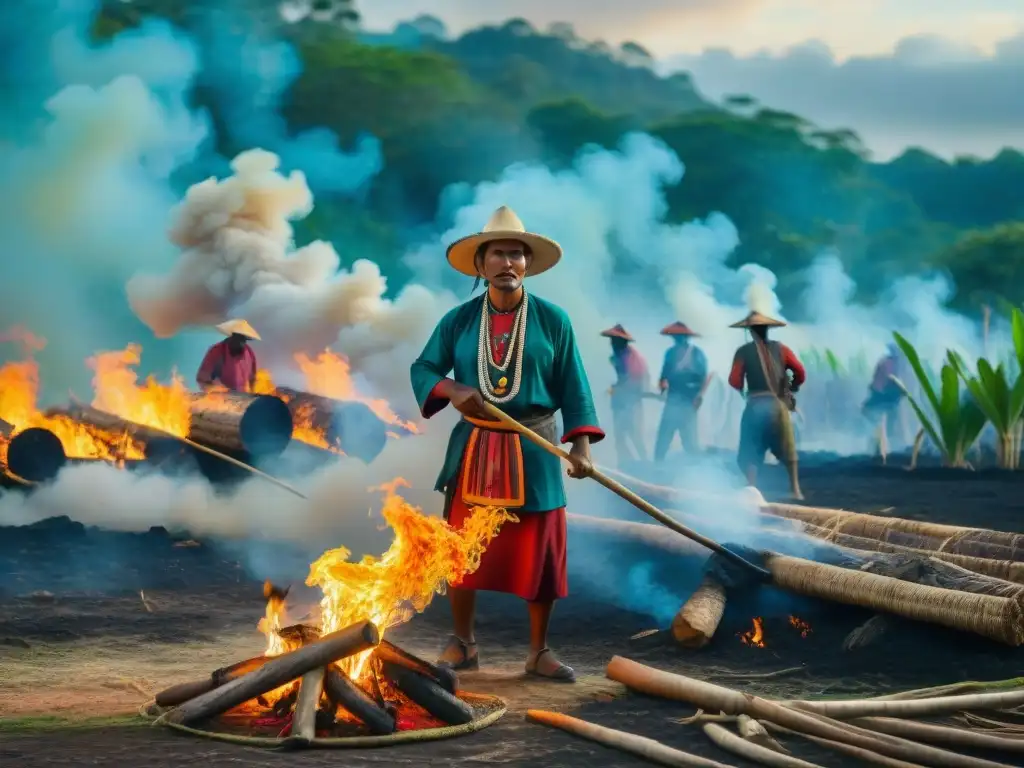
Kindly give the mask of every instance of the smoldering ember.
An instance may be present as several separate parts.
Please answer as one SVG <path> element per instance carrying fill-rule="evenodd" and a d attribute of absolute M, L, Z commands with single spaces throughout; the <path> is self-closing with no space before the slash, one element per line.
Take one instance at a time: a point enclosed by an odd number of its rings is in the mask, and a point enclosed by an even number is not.
<path fill-rule="evenodd" d="M 608 766 L 932 766 L 975 768 L 1024 765 L 1024 554 L 1020 494 L 1024 425 L 1023 160 L 1011 147 L 983 160 L 1014 90 L 985 101 L 1020 45 L 972 38 L 976 25 L 938 10 L 884 56 L 903 31 L 880 9 L 865 39 L 843 37 L 843 61 L 803 48 L 748 56 L 739 42 L 717 51 L 722 9 L 641 9 L 517 8 L 530 17 L 475 28 L 466 8 L 396 23 L 388 3 L 87 0 L 2 10 L 0 141 L 4 270 L 0 286 L 0 762 L 3 766 L 249 764 Z M 776 46 L 778 30 L 753 3 L 741 20 L 752 47 Z M 831 6 L 800 17 L 831 45 L 850 19 Z M 816 114 L 789 114 L 786 99 L 803 90 L 817 94 Z M 877 99 L 904 89 L 879 128 L 870 116 Z M 935 27 L 963 29 L 963 40 L 933 40 Z M 837 99 L 852 125 L 827 128 Z M 947 162 L 917 144 L 969 155 Z M 552 12 L 579 16 L 542 30 Z M 926 96 L 939 72 L 943 99 Z"/>

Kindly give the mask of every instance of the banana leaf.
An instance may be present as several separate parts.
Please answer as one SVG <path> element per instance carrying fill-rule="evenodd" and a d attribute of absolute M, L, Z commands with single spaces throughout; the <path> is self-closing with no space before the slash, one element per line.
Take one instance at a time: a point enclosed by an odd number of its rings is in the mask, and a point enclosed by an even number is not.
<path fill-rule="evenodd" d="M 895 383 L 902 389 L 921 424 L 922 428 L 942 455 L 945 464 L 954 467 L 966 466 L 965 455 L 977 440 L 988 421 L 986 415 L 972 397 L 964 397 L 960 387 L 960 378 L 955 357 L 951 352 L 940 370 L 940 388 L 937 392 L 915 348 L 898 333 L 893 333 L 894 339 L 904 354 L 919 384 L 925 403 L 919 402 L 900 379 L 894 377 Z"/>

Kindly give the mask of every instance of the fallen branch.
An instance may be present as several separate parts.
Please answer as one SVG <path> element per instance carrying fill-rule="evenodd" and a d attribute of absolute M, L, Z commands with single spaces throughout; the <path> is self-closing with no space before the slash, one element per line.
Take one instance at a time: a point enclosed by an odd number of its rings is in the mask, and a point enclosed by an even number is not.
<path fill-rule="evenodd" d="M 379 632 L 371 622 L 362 622 L 330 634 L 289 653 L 271 659 L 258 669 L 186 702 L 164 716 L 170 723 L 188 725 L 220 714 L 251 699 L 269 692 L 303 676 L 310 671 L 376 646 L 379 641 Z"/>
<path fill-rule="evenodd" d="M 939 696 L 957 695 L 1007 689 L 1015 689 L 1024 687 L 1024 677 L 1017 677 L 1004 680 L 983 682 L 969 681 L 911 690 L 879 696 L 870 697 L 870 700 L 880 701 L 891 700 L 902 700 L 928 698 Z"/>
<path fill-rule="evenodd" d="M 999 693 L 975 694 L 904 700 L 880 700 L 874 699 L 813 701 L 809 700 L 794 700 L 779 702 L 783 705 L 841 720 L 866 717 L 886 717 L 909 718 L 945 715 L 963 711 L 1000 710 L 1024 704 L 1024 690 Z"/>
<path fill-rule="evenodd" d="M 775 768 L 822 768 L 817 765 L 789 755 L 781 754 L 763 746 L 750 742 L 721 726 L 714 723 L 708 723 L 701 726 L 704 732 L 712 742 L 724 750 L 745 759 Z"/>
<path fill-rule="evenodd" d="M 717 711 L 732 715 L 744 714 L 762 721 L 769 721 L 800 732 L 845 743 L 907 761 L 928 763 L 947 768 L 1010 768 L 1003 764 L 966 756 L 899 738 L 870 731 L 819 715 L 804 712 L 776 702 L 653 668 L 616 656 L 608 664 L 606 676 L 638 692 L 671 700 L 688 702 L 707 711 Z"/>
<path fill-rule="evenodd" d="M 684 768 L 731 768 L 728 765 L 669 747 L 659 742 L 649 738 L 605 727 L 562 714 L 541 710 L 530 709 L 526 713 L 526 720 L 553 727 L 613 749 L 628 753 L 665 766 L 678 766 Z"/>
<path fill-rule="evenodd" d="M 872 730 L 900 737 L 949 746 L 961 746 L 1024 754 L 1024 740 L 984 734 L 960 728 L 881 717 L 867 717 L 851 720 L 853 724 Z"/>
<path fill-rule="evenodd" d="M 171 686 L 157 694 L 155 698 L 155 703 L 162 708 L 174 707 L 221 686 L 230 681 L 257 669 L 267 662 L 270 658 L 260 655 L 237 663 L 233 665 L 216 670 L 207 677 Z"/>
<path fill-rule="evenodd" d="M 889 768 L 924 768 L 920 764 L 889 757 L 867 749 L 789 729 L 770 722 L 766 722 L 766 728 L 782 735 L 798 736 L 820 746 L 845 754 L 860 760 Z"/>

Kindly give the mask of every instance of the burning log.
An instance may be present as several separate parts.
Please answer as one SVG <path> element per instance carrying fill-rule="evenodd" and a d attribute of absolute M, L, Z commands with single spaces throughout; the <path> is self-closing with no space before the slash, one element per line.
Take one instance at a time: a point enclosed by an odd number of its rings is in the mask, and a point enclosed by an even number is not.
<path fill-rule="evenodd" d="M 287 406 L 279 397 L 230 392 L 214 392 L 193 395 L 189 438 L 197 443 L 231 454 L 243 454 L 250 457 L 273 457 L 281 454 L 291 439 L 293 428 L 291 416 Z"/>
<path fill-rule="evenodd" d="M 380 660 L 399 665 L 433 679 L 447 692 L 454 695 L 457 689 L 458 681 L 457 674 L 452 670 L 429 663 L 400 648 L 387 640 L 382 640 L 375 650 L 375 656 Z"/>
<path fill-rule="evenodd" d="M 45 482 L 53 479 L 66 464 L 67 460 L 63 445 L 58 437 L 51 431 L 41 428 L 28 428 L 13 435 L 7 445 L 7 469 L 16 476 L 31 482 Z"/>
<path fill-rule="evenodd" d="M 683 647 L 697 649 L 705 646 L 712 638 L 723 616 L 726 604 L 726 589 L 714 574 L 706 574 L 698 588 L 678 612 L 671 625 L 671 631 L 674 638 Z"/>
<path fill-rule="evenodd" d="M 474 713 L 470 706 L 444 689 L 434 680 L 404 666 L 384 661 L 381 665 L 382 671 L 387 680 L 414 702 L 436 718 L 449 725 L 461 725 L 469 723 L 474 719 Z"/>
<path fill-rule="evenodd" d="M 257 669 L 186 702 L 165 716 L 170 723 L 186 725 L 198 722 L 223 713 L 232 708 L 271 691 L 299 678 L 311 671 L 373 647 L 379 642 L 379 632 L 371 622 L 361 622 L 323 637 L 296 650 L 271 659 Z"/>
<path fill-rule="evenodd" d="M 341 707 L 364 723 L 372 734 L 385 735 L 393 733 L 396 727 L 396 719 L 392 714 L 380 706 L 343 672 L 333 666 L 327 670 L 324 680 L 324 691 L 332 703 Z"/>
<path fill-rule="evenodd" d="M 157 694 L 155 698 L 155 703 L 162 708 L 167 708 L 177 706 L 198 696 L 218 688 L 235 679 L 258 669 L 268 662 L 271 658 L 260 655 L 214 671 L 209 677 L 179 684 L 166 689 Z"/>
<path fill-rule="evenodd" d="M 341 401 L 279 386 L 276 391 L 286 403 L 294 420 L 310 421 L 312 426 L 326 435 L 328 444 L 335 446 L 347 455 L 358 458 L 366 463 L 373 461 L 383 450 L 387 442 L 388 425 L 365 403 L 356 401 Z"/>
<path fill-rule="evenodd" d="M 293 746 L 308 745 L 316 738 L 316 721 L 320 698 L 323 692 L 323 687 L 325 672 L 324 668 L 317 668 L 305 673 L 301 678 L 292 721 L 292 728 L 288 744 Z"/>
<path fill-rule="evenodd" d="M 1009 597 L 960 591 L 905 581 L 860 570 L 854 570 L 771 553 L 766 553 L 766 563 L 776 586 L 799 594 L 898 615 L 909 619 L 933 623 L 963 631 L 972 632 L 1012 646 L 1024 644 L 1024 602 L 1019 594 Z"/>
<path fill-rule="evenodd" d="M 141 446 L 147 459 L 152 460 L 182 453 L 184 446 L 167 433 L 120 417 L 85 404 L 74 402 L 68 405 L 47 410 L 46 417 L 65 417 L 77 422 L 114 435 L 126 435 Z"/>

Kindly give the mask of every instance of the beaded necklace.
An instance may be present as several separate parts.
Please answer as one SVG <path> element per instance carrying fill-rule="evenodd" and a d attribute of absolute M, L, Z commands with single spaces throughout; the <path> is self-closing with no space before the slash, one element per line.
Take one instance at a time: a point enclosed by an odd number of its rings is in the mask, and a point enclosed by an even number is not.
<path fill-rule="evenodd" d="M 522 301 L 517 309 L 510 336 L 510 340 L 502 361 L 495 361 L 491 338 L 490 306 L 486 296 L 482 304 L 482 311 L 478 347 L 478 378 L 481 391 L 485 399 L 495 404 L 503 404 L 511 401 L 520 392 L 526 332 L 528 303 L 528 297 L 524 290 Z M 514 357 L 516 362 L 513 370 L 511 388 L 508 388 L 508 379 L 503 375 L 499 380 L 497 386 L 492 385 L 490 375 L 490 367 L 503 373 L 507 371 Z"/>

